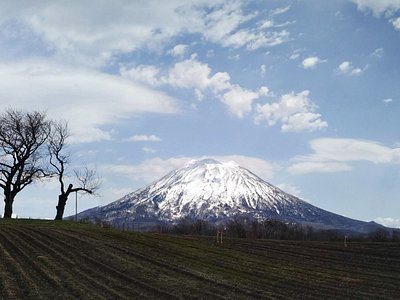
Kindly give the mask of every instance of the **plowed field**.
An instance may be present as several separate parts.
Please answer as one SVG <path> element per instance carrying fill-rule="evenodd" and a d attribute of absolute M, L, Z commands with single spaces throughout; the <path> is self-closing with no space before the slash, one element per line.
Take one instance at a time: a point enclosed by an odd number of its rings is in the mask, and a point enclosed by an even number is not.
<path fill-rule="evenodd" d="M 227 239 L 221 247 L 211 238 L 120 232 L 88 225 L 65 222 L 9 220 L 0 220 L 0 299 L 270 299 L 332 299 L 365 298 L 378 299 L 400 299 L 400 244 L 358 243 L 349 242 L 346 249 L 342 243 L 302 242 L 289 242 L 262 240 Z"/>

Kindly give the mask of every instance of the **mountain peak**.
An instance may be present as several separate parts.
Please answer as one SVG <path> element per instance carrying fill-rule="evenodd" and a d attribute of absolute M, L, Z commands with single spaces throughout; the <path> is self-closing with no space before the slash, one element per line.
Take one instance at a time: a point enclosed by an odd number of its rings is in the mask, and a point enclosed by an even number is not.
<path fill-rule="evenodd" d="M 269 217 L 266 211 L 275 216 L 280 216 L 284 207 L 296 206 L 304 201 L 285 193 L 234 162 L 220 162 L 211 158 L 205 158 L 200 160 L 192 161 L 181 168 L 171 172 L 152 184 L 109 205 L 110 209 L 118 206 L 129 207 L 128 211 L 138 216 L 138 212 L 144 217 L 151 213 L 153 217 L 167 221 L 176 221 L 183 217 L 198 218 L 223 221 L 225 219 L 240 215 L 258 219 L 265 219 Z"/>
<path fill-rule="evenodd" d="M 145 222 L 175 222 L 182 218 L 201 219 L 218 223 L 235 218 L 242 218 L 262 220 L 271 219 L 276 219 L 287 222 L 305 223 L 324 228 L 338 228 L 346 230 L 350 228 L 360 228 L 364 231 L 367 223 L 350 219 L 325 211 L 279 189 L 234 162 L 220 162 L 211 158 L 206 158 L 198 160 L 191 161 L 183 167 L 173 171 L 154 183 L 105 206 L 92 209 L 81 213 L 79 218 L 101 219 L 113 222 L 126 222 L 127 220 Z"/>

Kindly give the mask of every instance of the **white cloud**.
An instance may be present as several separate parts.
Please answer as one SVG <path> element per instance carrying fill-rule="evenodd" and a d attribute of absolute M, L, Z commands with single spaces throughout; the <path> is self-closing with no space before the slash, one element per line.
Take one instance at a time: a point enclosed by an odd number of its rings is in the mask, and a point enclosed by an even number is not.
<path fill-rule="evenodd" d="M 351 74 L 353 75 L 357 75 L 362 73 L 362 69 L 358 68 L 354 68 L 353 70 L 352 68 Z"/>
<path fill-rule="evenodd" d="M 285 27 L 293 24 L 295 24 L 298 22 L 295 20 L 293 21 L 287 21 L 283 23 L 277 24 L 274 25 L 275 28 Z"/>
<path fill-rule="evenodd" d="M 208 49 L 210 50 L 207 50 L 206 56 L 207 58 L 211 58 L 215 56 L 214 50 L 212 49 Z"/>
<path fill-rule="evenodd" d="M 224 38 L 223 42 L 223 46 L 226 47 L 230 47 L 237 48 L 245 46 L 254 41 L 262 38 L 261 35 L 257 36 L 253 33 L 247 29 L 243 29 L 243 30 L 238 31 Z"/>
<path fill-rule="evenodd" d="M 124 176 L 128 176 L 131 180 L 136 181 L 144 181 L 146 184 L 156 180 L 167 174 L 169 172 L 177 168 L 181 167 L 187 162 L 191 160 L 191 158 L 185 157 L 180 157 L 172 158 L 164 160 L 158 157 L 147 160 L 145 160 L 139 164 L 135 165 L 105 165 L 100 168 L 105 171 L 123 175 Z"/>
<path fill-rule="evenodd" d="M 182 44 L 178 44 L 172 49 L 168 52 L 173 56 L 178 57 L 182 57 L 187 52 L 188 46 L 189 45 Z"/>
<path fill-rule="evenodd" d="M 348 72 L 350 69 L 350 62 L 346 61 L 342 62 L 339 66 L 339 70 L 344 73 Z"/>
<path fill-rule="evenodd" d="M 155 135 L 135 135 L 127 139 L 126 140 L 126 141 L 141 142 L 160 142 L 161 140 L 162 139 Z"/>
<path fill-rule="evenodd" d="M 148 83 L 150 85 L 154 86 L 166 84 L 178 88 L 193 89 L 199 92 L 209 89 L 218 92 L 226 89 L 230 87 L 230 77 L 228 73 L 224 72 L 218 72 L 211 76 L 212 70 L 208 65 L 197 60 L 197 55 L 193 54 L 190 58 L 179 62 L 175 63 L 173 67 L 169 69 L 166 75 L 162 76 L 160 70 L 154 66 L 140 66 L 129 69 L 123 66 L 120 70 L 121 75 L 136 81 L 136 80 Z"/>
<path fill-rule="evenodd" d="M 336 11 L 335 13 L 335 17 L 343 18 L 341 17 L 343 17 L 343 13 L 340 11 Z"/>
<path fill-rule="evenodd" d="M 290 9 L 291 6 L 289 5 L 284 7 L 278 8 L 276 9 L 271 11 L 270 14 L 273 15 L 277 15 L 282 14 L 286 12 Z"/>
<path fill-rule="evenodd" d="M 378 48 L 374 50 L 371 54 L 371 56 L 379 58 L 382 58 L 384 54 L 384 49 L 382 48 Z"/>
<path fill-rule="evenodd" d="M 356 75 L 358 75 L 362 73 L 363 72 L 360 68 L 356 68 L 352 66 L 352 63 L 348 61 L 343 61 L 338 67 L 338 71 L 343 74 Z"/>
<path fill-rule="evenodd" d="M 394 101 L 393 100 L 392 98 L 385 98 L 384 100 L 383 98 L 383 102 L 386 104 L 388 104 Z"/>
<path fill-rule="evenodd" d="M 302 62 L 302 67 L 305 69 L 312 69 L 316 67 L 319 64 L 326 62 L 328 60 L 325 60 L 321 59 L 316 56 L 312 56 L 312 57 L 305 58 Z"/>
<path fill-rule="evenodd" d="M 308 130 L 311 131 L 317 130 L 321 130 L 329 126 L 328 125 L 327 122 L 322 120 L 320 114 L 310 111 L 306 112 L 301 112 L 288 116 L 287 120 L 283 123 L 281 128 L 283 132 Z"/>
<path fill-rule="evenodd" d="M 43 2 L 21 6 L 13 2 L 0 5 L 0 24 L 14 20 L 26 27 L 36 36 L 40 37 L 53 62 L 59 62 L 55 70 L 46 70 L 53 76 L 67 65 L 91 68 L 97 71 L 81 71 L 85 73 L 91 73 L 90 82 L 78 81 L 80 70 L 74 79 L 71 73 L 68 79 L 58 75 L 58 86 L 66 86 L 72 82 L 81 88 L 86 82 L 94 99 L 99 98 L 100 104 L 90 103 L 94 110 L 86 109 L 87 115 L 79 120 L 80 132 L 85 131 L 85 137 L 81 136 L 79 140 L 89 140 L 110 139 L 112 133 L 100 128 L 134 112 L 176 112 L 175 101 L 163 93 L 141 86 L 140 82 L 157 89 L 165 84 L 178 88 L 191 88 L 199 100 L 203 99 L 207 93 L 211 93 L 227 105 L 229 110 L 240 117 L 251 111 L 252 101 L 262 95 L 257 91 L 251 91 L 230 82 L 230 75 L 225 72 L 212 73 L 209 66 L 198 61 L 195 56 L 176 64 L 166 72 L 154 66 L 140 65 L 133 67 L 121 66 L 120 77 L 113 75 L 102 75 L 99 70 L 110 62 L 114 63 L 119 55 L 132 52 L 138 49 L 146 49 L 163 53 L 163 45 L 177 36 L 194 33 L 200 34 L 202 38 L 226 47 L 244 47 L 249 50 L 277 45 L 286 41 L 289 35 L 286 30 L 270 31 L 259 24 L 249 24 L 261 12 L 255 11 L 249 13 L 243 8 L 247 5 L 240 1 L 205 0 L 191 1 L 176 0 L 159 3 L 158 1 L 147 1 L 140 6 L 130 1 L 122 0 L 119 5 L 103 3 L 93 10 L 91 4 L 74 2 L 67 5 Z M 120 107 L 119 102 L 132 96 L 132 103 L 137 103 L 136 108 L 129 102 L 126 110 L 121 110 L 121 116 L 113 106 L 100 99 L 112 99 L 116 107 Z M 54 92 L 58 95 L 66 89 L 65 97 L 75 96 L 76 100 L 90 95 L 74 95 L 79 92 L 69 86 Z M 181 56 L 186 53 L 188 45 L 178 44 L 170 51 L 171 55 Z M 94 77 L 101 78 L 96 86 L 100 92 L 95 91 Z M 73 115 L 76 120 L 83 112 Z M 144 91 L 150 100 L 145 102 Z M 49 76 L 45 74 L 41 78 L 48 80 Z M 78 101 L 82 105 L 91 101 Z M 84 125 L 92 119 L 90 127 Z M 112 92 L 110 88 L 111 81 L 114 85 Z M 138 96 L 133 99 L 134 89 Z M 284 7 L 279 14 L 289 9 Z M 53 84 L 49 92 L 56 88 Z M 42 94 L 46 89 L 44 84 Z M 155 102 L 160 104 L 157 108 Z"/>
<path fill-rule="evenodd" d="M 288 169 L 289 172 L 296 174 L 315 172 L 331 172 L 346 171 L 352 168 L 350 162 L 365 161 L 377 164 L 400 164 L 400 148 L 390 148 L 373 141 L 352 139 L 326 138 L 322 138 L 320 139 L 312 140 L 309 145 L 313 151 L 311 155 L 295 157 L 292 161 L 294 162 Z"/>
<path fill-rule="evenodd" d="M 397 18 L 390 21 L 393 26 L 396 30 L 400 30 L 400 17 Z"/>
<path fill-rule="evenodd" d="M 226 162 L 233 161 L 237 163 L 241 166 L 247 169 L 263 179 L 268 181 L 272 179 L 277 171 L 280 169 L 279 165 L 259 158 L 240 155 L 228 155 L 226 156 L 212 156 L 217 160 L 222 162 Z"/>
<path fill-rule="evenodd" d="M 206 38 L 212 41 L 217 42 L 221 42 L 224 38 L 228 37 L 231 33 L 235 32 L 238 27 L 242 24 L 250 20 L 256 16 L 254 15 L 244 15 L 241 8 L 241 4 L 237 1 L 232 1 L 223 4 L 219 9 L 215 9 L 206 15 L 205 19 L 205 23 L 206 29 L 204 34 Z"/>
<path fill-rule="evenodd" d="M 267 96 L 269 92 L 268 87 L 262 87 L 257 91 L 252 91 L 230 82 L 230 75 L 226 72 L 217 72 L 213 74 L 211 68 L 206 64 L 199 61 L 196 54 L 192 54 L 190 58 L 176 63 L 168 71 L 166 75 L 162 76 L 157 68 L 150 66 L 140 66 L 132 69 L 122 68 L 120 72 L 124 76 L 136 80 L 141 80 L 153 86 L 169 85 L 175 88 L 186 89 L 193 89 L 194 94 L 198 101 L 203 100 L 205 93 L 210 93 L 214 96 L 222 101 L 228 108 L 230 112 L 240 118 L 252 111 L 252 102 L 262 96 Z"/>
<path fill-rule="evenodd" d="M 168 76 L 161 78 L 162 82 L 166 83 L 172 86 L 180 88 L 190 88 L 197 89 L 201 91 L 208 89 L 218 92 L 229 88 L 231 84 L 230 83 L 230 77 L 228 73 L 224 72 L 218 72 L 211 76 L 211 68 L 206 64 L 199 62 L 196 55 L 192 55 L 191 58 L 175 64 L 174 67 L 169 70 Z"/>
<path fill-rule="evenodd" d="M 102 66 L 108 63 L 117 55 L 126 53 L 145 48 L 151 51 L 160 51 L 167 42 L 184 33 L 192 33 L 199 34 L 205 39 L 225 47 L 245 47 L 249 49 L 273 46 L 286 41 L 288 33 L 283 31 L 264 32 L 264 29 L 246 23 L 255 18 L 260 12 L 249 13 L 245 12 L 246 3 L 239 1 L 207 0 L 186 1 L 182 0 L 162 1 L 149 0 L 138 5 L 136 1 L 122 0 L 117 3 L 105 2 L 100 2 L 94 10 L 91 2 L 74 1 L 66 3 L 46 1 L 38 3 L 21 3 L 17 1 L 5 2 L 0 5 L 0 24 L 12 22 L 21 24 L 41 40 L 45 48 L 61 61 L 69 61 L 80 65 L 95 66 Z M 244 42 L 240 44 L 237 40 L 238 36 L 245 36 Z M 172 54 L 181 54 L 184 48 L 176 49 Z M 21 41 L 24 37 L 22 31 L 18 37 Z"/>
<path fill-rule="evenodd" d="M 396 11 L 400 9 L 400 0 L 350 0 L 353 2 L 357 5 L 358 9 L 362 11 L 372 11 L 373 15 L 377 17 L 384 13 L 389 15 Z"/>
<path fill-rule="evenodd" d="M 132 80 L 137 82 L 141 82 L 152 86 L 155 86 L 159 84 L 158 76 L 160 72 L 160 71 L 157 67 L 149 65 L 139 65 L 139 66 L 127 69 L 129 68 L 122 66 L 120 70 L 120 75 L 123 77 L 128 78 Z"/>
<path fill-rule="evenodd" d="M 242 29 L 232 34 L 224 39 L 222 43 L 223 46 L 237 48 L 245 46 L 249 50 L 255 50 L 262 47 L 270 47 L 278 45 L 283 43 L 287 41 L 289 36 L 289 32 L 285 30 L 279 31 L 267 32 L 255 30 Z"/>
<path fill-rule="evenodd" d="M 204 99 L 204 95 L 203 95 L 202 91 L 196 88 L 194 90 L 194 94 L 196 98 L 198 101 L 202 101 Z"/>
<path fill-rule="evenodd" d="M 156 150 L 154 148 L 146 146 L 145 146 L 141 149 L 146 153 L 151 154 L 156 153 Z"/>
<path fill-rule="evenodd" d="M 280 184 L 278 184 L 277 187 L 285 192 L 295 196 L 300 197 L 301 193 L 301 190 L 297 187 L 290 184 L 284 183 Z"/>
<path fill-rule="evenodd" d="M 134 181 L 143 181 L 147 184 L 161 178 L 161 177 L 174 170 L 183 166 L 190 161 L 196 159 L 202 159 L 206 157 L 187 157 L 184 156 L 180 157 L 175 157 L 164 159 L 158 157 L 142 161 L 142 162 L 136 165 L 106 165 L 101 168 L 107 171 L 130 177 Z M 211 157 L 217 160 L 223 162 L 235 161 L 235 162 L 259 176 L 265 180 L 270 180 L 274 175 L 277 170 L 279 170 L 279 166 L 259 158 L 243 156 L 241 155 L 229 155 L 227 156 L 213 156 Z"/>
<path fill-rule="evenodd" d="M 268 87 L 264 86 L 263 86 L 259 89 L 258 94 L 261 96 L 272 96 L 273 94 L 269 91 Z"/>
<path fill-rule="evenodd" d="M 230 88 L 230 90 L 222 95 L 222 102 L 226 104 L 231 113 L 235 115 L 240 118 L 241 118 L 246 114 L 252 111 L 252 104 L 255 99 L 259 98 L 261 93 L 264 93 L 264 90 L 260 90 L 260 92 L 255 92 L 248 90 L 244 89 L 237 85 L 235 85 Z"/>
<path fill-rule="evenodd" d="M 282 95 L 278 102 L 269 103 L 262 105 L 258 104 L 256 108 L 255 122 L 260 123 L 266 121 L 269 126 L 273 126 L 279 122 L 282 124 L 281 128 L 283 132 L 307 130 L 311 131 L 324 129 L 328 126 L 327 122 L 321 119 L 321 115 L 315 112 L 316 106 L 308 97 L 310 92 L 306 90 L 296 94 L 292 93 Z"/>
<path fill-rule="evenodd" d="M 270 23 L 264 22 L 254 27 L 247 27 L 243 25 L 247 22 L 255 18 L 258 14 L 258 11 L 248 15 L 243 14 L 242 5 L 239 1 L 232 1 L 230 2 L 226 2 L 217 9 L 215 9 L 205 15 L 204 22 L 205 25 L 203 34 L 205 38 L 213 42 L 220 44 L 224 47 L 232 47 L 234 48 L 245 47 L 249 50 L 254 50 L 263 47 L 270 47 L 281 44 L 287 41 L 289 34 L 286 30 L 278 31 L 264 31 L 270 28 Z"/>
<path fill-rule="evenodd" d="M 380 17 L 382 14 L 388 21 L 396 30 L 400 30 L 400 17 L 395 18 L 391 18 L 396 12 L 400 10 L 400 0 L 378 0 L 380 1 L 372 0 L 350 0 L 356 4 L 357 4 L 357 8 L 361 11 L 366 12 L 371 12 L 376 17 Z"/>
<path fill-rule="evenodd" d="M 400 148 L 390 148 L 373 141 L 352 139 L 326 138 L 312 140 L 310 144 L 315 153 L 313 157 L 318 159 L 344 162 L 355 161 L 368 161 L 374 163 L 393 163 L 400 164 Z"/>
<path fill-rule="evenodd" d="M 304 49 L 298 48 L 299 49 L 295 49 L 289 57 L 289 59 L 294 60 L 298 59 L 299 58 L 301 53 L 305 51 Z"/>
<path fill-rule="evenodd" d="M 265 66 L 264 64 L 260 66 L 260 70 L 261 76 L 264 76 L 266 73 L 266 68 L 267 70 L 266 65 Z"/>
<path fill-rule="evenodd" d="M 262 29 L 266 29 L 270 28 L 274 26 L 274 22 L 272 20 L 266 19 L 268 20 L 265 20 L 261 23 L 260 28 Z"/>
<path fill-rule="evenodd" d="M 67 67 L 42 61 L 10 64 L 0 64 L 0 95 L 2 108 L 11 107 L 26 109 L 32 109 L 32 102 L 35 109 L 47 111 L 50 117 L 63 118 L 68 121 L 73 134 L 72 140 L 76 142 L 89 142 L 112 138 L 113 131 L 104 129 L 105 126 L 114 124 L 123 118 L 140 113 L 174 113 L 178 112 L 175 100 L 163 93 L 151 90 L 144 86 L 124 79 L 118 76 L 110 75 L 87 70 Z"/>
<path fill-rule="evenodd" d="M 294 163 L 290 166 L 288 168 L 289 173 L 294 174 L 316 173 L 314 172 L 322 173 L 329 173 L 347 171 L 351 170 L 352 168 L 351 166 L 345 163 L 336 162 L 312 161 L 304 161 L 306 162 L 302 162 Z"/>
<path fill-rule="evenodd" d="M 240 2 L 234 1 L 230 2 L 227 2 L 219 9 L 207 14 L 205 18 L 205 29 L 204 33 L 205 38 L 216 43 L 220 43 L 224 47 L 232 47 L 234 48 L 245 47 L 249 50 L 254 50 L 263 47 L 270 47 L 284 43 L 288 40 L 289 34 L 286 30 L 278 31 L 264 31 L 270 28 L 273 22 L 268 20 L 254 27 L 246 27 L 242 25 L 255 17 L 259 13 L 257 12 L 248 15 L 244 15 L 241 6 Z"/>
<path fill-rule="evenodd" d="M 378 217 L 374 220 L 377 224 L 378 223 L 387 227 L 394 228 L 400 228 L 400 219 L 396 219 L 388 217 Z"/>
<path fill-rule="evenodd" d="M 86 65 L 101 65 L 108 61 L 116 54 L 129 52 L 142 47 L 153 49 L 159 48 L 162 42 L 169 39 L 183 31 L 198 32 L 204 27 L 201 12 L 205 7 L 214 7 L 217 2 L 199 1 L 196 7 L 192 3 L 186 4 L 182 1 L 170 1 L 159 3 L 155 1 L 147 1 L 140 6 L 131 1 L 121 1 L 117 6 L 113 3 L 103 2 L 93 9 L 91 2 L 70 1 L 67 5 L 43 1 L 39 3 L 26 3 L 22 5 L 16 1 L 2 6 L 0 17 L 0 22 L 6 20 L 17 20 L 29 27 L 33 32 L 42 37 L 49 47 L 54 50 L 54 54 L 62 59 Z"/>

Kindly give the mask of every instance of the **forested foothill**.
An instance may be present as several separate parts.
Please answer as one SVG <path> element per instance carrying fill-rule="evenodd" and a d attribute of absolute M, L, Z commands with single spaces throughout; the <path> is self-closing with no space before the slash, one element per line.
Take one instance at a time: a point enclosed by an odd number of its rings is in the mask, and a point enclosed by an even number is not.
<path fill-rule="evenodd" d="M 56 208 L 56 220 L 62 220 L 66 203 L 70 194 L 74 192 L 93 194 L 98 190 L 100 183 L 95 170 L 85 167 L 69 170 L 71 160 L 67 140 L 70 135 L 67 122 L 60 120 L 51 120 L 44 111 L 24 111 L 10 108 L 0 114 L 0 187 L 3 191 L 4 197 L 4 218 L 11 218 L 13 214 L 13 205 L 19 193 L 28 186 L 38 181 L 46 179 L 57 179 L 60 185 L 60 191 Z M 70 172 L 74 173 L 72 177 Z"/>

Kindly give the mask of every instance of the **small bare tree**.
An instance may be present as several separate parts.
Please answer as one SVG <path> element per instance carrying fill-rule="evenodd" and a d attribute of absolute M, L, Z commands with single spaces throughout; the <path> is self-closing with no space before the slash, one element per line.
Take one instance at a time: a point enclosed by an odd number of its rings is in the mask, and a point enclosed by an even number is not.
<path fill-rule="evenodd" d="M 46 166 L 45 159 L 48 154 L 45 145 L 48 139 L 50 131 L 50 122 L 47 120 L 46 113 L 37 111 L 29 112 L 25 112 L 13 109 L 9 109 L 0 115 L 0 187 L 3 189 L 5 206 L 4 211 L 4 218 L 11 218 L 13 210 L 12 208 L 16 195 L 27 186 L 36 180 L 50 175 L 46 171 Z"/>
<path fill-rule="evenodd" d="M 74 170 L 74 175 L 76 182 L 76 188 L 71 182 L 66 189 L 65 181 L 67 176 L 67 168 L 70 162 L 70 154 L 67 150 L 66 141 L 70 135 L 67 122 L 62 121 L 60 122 L 53 122 L 52 125 L 51 136 L 49 144 L 50 164 L 52 166 L 60 184 L 60 193 L 58 199 L 58 204 L 56 207 L 56 215 L 55 220 L 62 220 L 66 203 L 70 194 L 76 192 L 82 192 L 88 194 L 93 194 L 100 188 L 100 181 L 95 170 L 86 167 Z"/>

